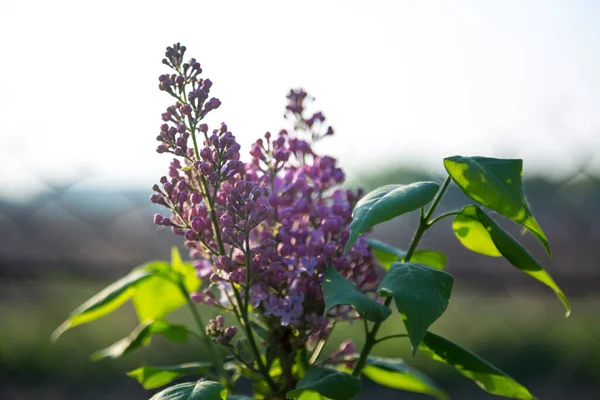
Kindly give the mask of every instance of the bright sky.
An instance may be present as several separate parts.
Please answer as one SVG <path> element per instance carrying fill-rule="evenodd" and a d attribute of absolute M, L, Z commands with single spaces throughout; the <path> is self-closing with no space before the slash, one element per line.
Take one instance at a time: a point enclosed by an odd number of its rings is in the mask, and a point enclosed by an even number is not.
<path fill-rule="evenodd" d="M 172 100 L 157 89 L 157 76 L 165 70 L 161 60 L 166 46 L 180 40 L 201 63 L 205 74 L 215 83 L 211 93 L 224 103 L 206 122 L 215 126 L 225 120 L 245 149 L 258 135 L 284 127 L 283 110 L 288 88 L 302 86 L 317 98 L 317 103 L 337 132 L 317 149 L 337 157 L 350 176 L 395 165 L 424 166 L 441 170 L 441 157 L 457 154 L 525 158 L 526 173 L 546 169 L 561 174 L 581 158 L 600 153 L 600 7 L 595 1 L 307 1 L 298 2 L 226 1 L 49 1 L 5 0 L 0 3 L 0 51 L 0 171 L 4 196 L 23 199 L 41 189 L 40 181 L 65 182 L 86 176 L 85 185 L 151 186 L 166 170 L 169 158 L 154 153 L 161 112 Z M 600 170 L 600 155 L 593 160 Z"/>

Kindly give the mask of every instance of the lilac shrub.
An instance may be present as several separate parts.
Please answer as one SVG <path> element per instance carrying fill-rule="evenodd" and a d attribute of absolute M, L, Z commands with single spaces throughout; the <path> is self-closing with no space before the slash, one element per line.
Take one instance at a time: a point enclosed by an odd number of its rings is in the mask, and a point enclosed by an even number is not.
<path fill-rule="evenodd" d="M 156 333 L 180 342 L 190 335 L 199 338 L 207 347 L 211 361 L 168 367 L 141 367 L 128 373 L 150 390 L 186 375 L 203 375 L 201 381 L 177 384 L 155 394 L 156 399 L 178 398 L 203 399 L 244 398 L 233 394 L 240 376 L 254 381 L 254 399 L 319 398 L 350 399 L 361 391 L 361 375 L 392 387 L 447 398 L 446 393 L 426 376 L 407 366 L 402 360 L 370 357 L 371 348 L 384 340 L 408 338 L 414 353 L 419 349 L 447 363 L 491 393 L 522 399 L 533 398 L 526 388 L 495 367 L 456 344 L 430 332 L 429 327 L 448 307 L 453 280 L 435 251 L 416 249 L 423 234 L 442 218 L 454 217 L 453 229 L 460 242 L 469 249 L 487 255 L 503 254 L 511 264 L 553 289 L 570 311 L 567 300 L 549 275 L 521 245 L 482 210 L 481 205 L 502 214 L 529 230 L 550 251 L 547 239 L 531 213 L 523 195 L 521 180 L 521 160 L 453 156 L 443 160 L 449 176 L 442 186 L 434 182 L 384 186 L 368 194 L 341 188 L 346 176 L 333 157 L 319 155 L 314 149 L 316 143 L 335 134 L 322 112 L 310 113 L 307 108 L 312 99 L 302 88 L 288 92 L 285 116 L 292 126 L 276 134 L 266 133 L 252 144 L 246 156 L 225 122 L 211 128 L 203 119 L 221 107 L 221 100 L 211 96 L 212 80 L 203 77 L 200 63 L 195 58 L 185 59 L 186 48 L 178 44 L 167 48 L 163 62 L 171 71 L 159 76 L 159 89 L 171 97 L 173 103 L 163 112 L 156 152 L 171 155 L 168 171 L 152 189 L 151 201 L 165 210 L 154 216 L 154 224 L 172 229 L 189 251 L 191 262 L 182 262 L 176 249 L 170 262 L 152 262 L 139 267 L 79 307 L 55 334 L 107 314 L 132 297 L 141 326 L 123 341 L 96 354 L 98 358 L 119 356 L 140 346 Z M 407 251 L 361 236 L 378 224 L 419 208 L 422 217 Z M 349 323 L 365 324 L 364 344 L 358 350 L 350 339 L 345 341 L 330 355 L 321 354 L 335 325 Z M 434 217 L 434 212 L 451 181 L 479 204 Z M 378 338 L 379 327 L 390 316 L 393 301 L 401 315 L 406 332 Z M 197 325 L 196 329 L 166 323 L 164 316 L 187 303 Z M 206 325 L 195 304 L 204 304 L 203 312 L 214 316 Z"/>

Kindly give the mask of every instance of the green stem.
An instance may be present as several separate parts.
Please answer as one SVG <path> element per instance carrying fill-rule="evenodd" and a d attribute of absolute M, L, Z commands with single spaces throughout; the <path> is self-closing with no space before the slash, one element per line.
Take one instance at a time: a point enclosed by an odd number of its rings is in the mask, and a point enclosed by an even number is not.
<path fill-rule="evenodd" d="M 244 296 L 245 298 L 243 304 L 239 292 L 234 287 L 234 294 L 235 292 L 237 302 L 241 309 L 241 316 L 246 333 L 247 338 L 257 363 L 259 369 L 264 378 L 271 389 L 275 393 L 278 391 L 277 387 L 271 378 L 267 369 L 263 361 L 254 337 L 254 333 L 250 324 L 248 313 L 250 281 L 251 277 L 251 259 L 249 239 L 249 235 L 246 235 L 245 242 L 246 270 L 247 268 L 246 279 L 246 284 Z"/>
<path fill-rule="evenodd" d="M 186 300 L 195 321 L 199 329 L 200 335 L 202 339 L 209 351 L 213 364 L 217 370 L 217 373 L 220 378 L 222 384 L 231 390 L 231 385 L 228 377 L 223 368 L 223 361 L 214 345 L 213 341 L 206 335 L 205 326 L 199 313 L 191 299 L 189 293 L 182 282 L 179 286 L 182 293 Z"/>
<path fill-rule="evenodd" d="M 429 222 L 430 227 L 432 225 L 433 225 L 441 220 L 450 216 L 460 215 L 460 211 L 454 211 L 452 212 L 445 213 L 441 215 L 440 215 L 434 219 Z"/>
<path fill-rule="evenodd" d="M 409 262 L 423 235 L 431 225 L 428 221 L 439 204 L 451 181 L 450 175 L 446 180 L 436 195 L 431 206 L 425 216 L 423 218 L 423 209 L 421 209 L 421 216 L 419 220 L 419 224 L 412 240 L 409 248 L 404 258 L 404 262 Z M 382 324 L 383 321 L 374 324 L 366 337 L 365 344 L 352 374 L 357 377 L 360 376 L 365 365 L 368 357 L 372 349 L 378 342 L 376 335 Z M 385 306 L 389 307 L 394 297 L 390 296 L 385 301 Z"/>
<path fill-rule="evenodd" d="M 376 339 L 376 343 L 379 343 L 386 340 L 397 338 L 405 338 L 409 336 L 406 334 L 397 334 L 395 335 L 391 335 Z"/>

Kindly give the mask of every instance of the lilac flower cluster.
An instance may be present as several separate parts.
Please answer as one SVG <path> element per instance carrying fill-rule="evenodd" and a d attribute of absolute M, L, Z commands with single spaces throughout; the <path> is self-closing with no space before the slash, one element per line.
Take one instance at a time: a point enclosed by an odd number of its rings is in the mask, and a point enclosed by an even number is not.
<path fill-rule="evenodd" d="M 316 112 L 307 117 L 306 106 L 308 95 L 302 89 L 289 92 L 286 118 L 294 119 L 294 129 L 290 132 L 283 130 L 275 137 L 268 132 L 251 146 L 249 163 L 240 162 L 240 145 L 224 123 L 210 133 L 208 126 L 200 121 L 211 111 L 219 107 L 221 101 L 208 97 L 212 81 L 198 77 L 202 71 L 196 59 L 183 62 L 185 47 L 177 45 L 168 48 L 163 62 L 174 70 L 173 74 L 160 76 L 159 87 L 178 100 L 162 116 L 164 123 L 160 128 L 158 153 L 171 153 L 180 157 L 171 162 L 168 174 L 155 186 L 151 201 L 170 209 L 170 216 L 155 215 L 155 224 L 172 228 L 173 232 L 183 236 L 200 278 L 210 281 L 200 292 L 192 295 L 193 300 L 231 311 L 240 317 L 249 306 L 269 329 L 291 329 L 300 340 L 327 338 L 331 325 L 339 320 L 359 318 L 350 307 L 338 307 L 323 317 L 324 304 L 320 281 L 325 268 L 332 265 L 362 291 L 374 295 L 377 276 L 372 256 L 364 239 L 360 238 L 345 255 L 343 249 L 348 239 L 352 208 L 363 193 L 340 189 L 345 175 L 332 157 L 316 155 L 312 148 L 314 142 L 334 133 L 321 112 Z M 219 342 L 228 343 L 235 333 L 216 318 L 206 330 Z"/>

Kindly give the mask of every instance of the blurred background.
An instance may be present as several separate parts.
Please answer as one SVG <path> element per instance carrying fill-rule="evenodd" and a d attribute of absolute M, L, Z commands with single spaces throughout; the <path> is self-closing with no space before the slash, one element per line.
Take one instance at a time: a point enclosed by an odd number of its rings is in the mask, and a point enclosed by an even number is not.
<path fill-rule="evenodd" d="M 51 346 L 48 337 L 76 306 L 135 266 L 151 259 L 168 259 L 170 246 L 180 243 L 169 231 L 158 229 L 150 222 L 157 209 L 148 202 L 152 184 L 165 174 L 170 159 L 154 152 L 161 113 L 171 100 L 157 89 L 164 48 L 178 40 L 187 46 L 189 56 L 197 58 L 214 84 L 212 92 L 224 105 L 207 119 L 214 126 L 225 120 L 244 148 L 266 131 L 289 127 L 282 118 L 287 90 L 300 86 L 316 97 L 315 108 L 322 109 L 337 133 L 317 146 L 317 152 L 337 157 L 347 173 L 347 187 L 371 189 L 384 183 L 406 183 L 423 179 L 444 180 L 441 158 L 455 154 L 524 158 L 526 195 L 553 248 L 553 260 L 546 261 L 542 247 L 528 235 L 522 241 L 541 260 L 572 302 L 573 313 L 567 320 L 554 294 L 504 261 L 471 254 L 452 236 L 449 219 L 427 234 L 421 247 L 442 250 L 448 255 L 448 270 L 457 277 L 450 308 L 432 329 L 484 356 L 526 386 L 540 399 L 600 399 L 600 207 L 600 47 L 600 5 L 592 1 L 416 2 L 412 1 L 250 2 L 50 2 L 21 0 L 0 2 L 0 177 L 3 183 L 0 193 L 0 399 L 146 399 L 150 395 L 123 373 L 142 363 L 171 364 L 203 358 L 203 349 L 154 340 L 151 346 L 116 362 L 90 363 L 88 355 L 128 334 L 137 323 L 129 305 L 103 320 L 68 332 Z M 493 399 L 452 369 L 418 355 L 413 361 L 404 342 L 387 341 L 375 350 L 381 355 L 402 357 L 434 378 L 456 399 Z M 405 249 L 416 224 L 411 214 L 377 228 L 371 235 Z M 365 381 L 364 399 L 425 398 L 375 387 Z M 446 197 L 439 212 L 459 207 L 467 199 L 454 187 Z M 336 330 L 332 349 L 350 332 L 361 343 L 362 326 Z M 189 320 L 185 309 L 172 315 L 174 321 Z M 518 234 L 517 226 L 504 224 Z"/>

